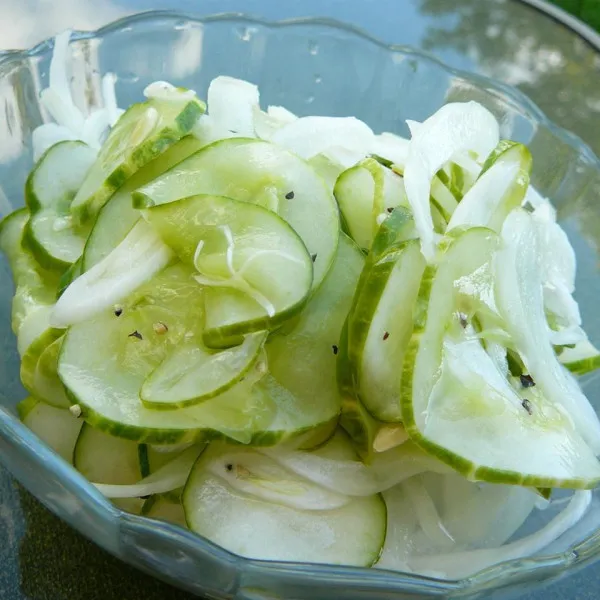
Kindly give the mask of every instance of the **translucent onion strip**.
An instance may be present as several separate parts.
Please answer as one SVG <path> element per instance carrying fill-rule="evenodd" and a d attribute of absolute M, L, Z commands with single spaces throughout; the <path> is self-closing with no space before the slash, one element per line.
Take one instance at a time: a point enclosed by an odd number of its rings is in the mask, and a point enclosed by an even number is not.
<path fill-rule="evenodd" d="M 483 549 L 445 554 L 416 557 L 408 559 L 409 567 L 415 572 L 431 576 L 440 577 L 447 579 L 459 579 L 473 574 L 481 570 L 505 561 L 513 560 L 529 556 L 548 546 L 581 520 L 590 506 L 592 495 L 591 491 L 581 491 L 575 493 L 566 508 L 553 519 L 544 527 L 532 534 L 514 542 L 495 548 Z"/>
<path fill-rule="evenodd" d="M 143 479 L 139 483 L 130 485 L 118 485 L 94 483 L 95 487 L 104 495 L 109 498 L 133 498 L 165 493 L 184 486 L 194 463 L 204 448 L 195 446 L 186 450 L 180 455 L 159 469 L 154 473 Z"/>

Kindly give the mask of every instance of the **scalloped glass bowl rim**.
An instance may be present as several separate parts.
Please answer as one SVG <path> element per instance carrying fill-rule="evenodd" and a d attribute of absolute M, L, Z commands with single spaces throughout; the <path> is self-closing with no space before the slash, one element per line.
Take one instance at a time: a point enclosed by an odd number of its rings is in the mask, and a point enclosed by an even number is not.
<path fill-rule="evenodd" d="M 341 577 L 346 585 L 373 585 L 373 591 L 409 591 L 435 594 L 493 589 L 499 583 L 505 586 L 527 580 L 541 571 L 561 572 L 576 566 L 581 566 L 600 556 L 600 530 L 563 553 L 504 562 L 485 569 L 470 577 L 454 581 L 384 570 L 308 563 L 287 563 L 252 560 L 232 554 L 209 541 L 188 531 L 165 522 L 158 522 L 120 511 L 92 485 L 63 461 L 10 413 L 0 406 L 0 424 L 5 434 L 37 457 L 59 481 L 68 482 L 84 501 L 103 510 L 108 518 L 131 521 L 159 537 L 164 536 L 184 547 L 200 547 L 243 570 L 252 566 L 266 574 L 284 574 L 309 575 L 315 583 Z M 519 111 L 551 132 L 565 143 L 573 148 L 600 173 L 600 160 L 581 138 L 551 122 L 534 102 L 514 87 L 486 77 L 449 67 L 430 53 L 402 45 L 386 44 L 359 28 L 333 19 L 306 17 L 274 21 L 258 18 L 242 13 L 222 13 L 201 17 L 175 11 L 152 10 L 124 17 L 93 31 L 73 31 L 71 41 L 95 39 L 131 26 L 137 23 L 160 19 L 176 22 L 204 23 L 229 21 L 238 24 L 263 26 L 269 28 L 283 28 L 287 26 L 316 26 L 340 30 L 394 53 L 412 56 L 431 63 L 458 78 L 472 82 L 493 95 L 502 97 L 503 102 L 519 107 Z M 5 75 L 7 67 L 24 59 L 40 56 L 52 50 L 53 37 L 39 43 L 29 49 L 0 51 L 0 78 Z"/>

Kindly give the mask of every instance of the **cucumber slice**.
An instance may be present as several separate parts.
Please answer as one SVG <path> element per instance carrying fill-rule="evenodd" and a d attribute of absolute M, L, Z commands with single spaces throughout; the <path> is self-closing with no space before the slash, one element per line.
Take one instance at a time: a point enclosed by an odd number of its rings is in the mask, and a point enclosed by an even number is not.
<path fill-rule="evenodd" d="M 559 361 L 572 373 L 576 375 L 581 376 L 600 368 L 600 353 L 596 347 L 587 340 L 575 344 L 575 348 L 563 348 L 561 352 L 558 356 Z"/>
<path fill-rule="evenodd" d="M 448 242 L 428 294 L 428 308 L 424 327 L 416 327 L 407 355 L 402 382 L 402 417 L 409 436 L 425 450 L 470 479 L 527 486 L 585 488 L 595 486 L 600 479 L 600 463 L 575 429 L 566 413 L 535 387 L 524 390 L 515 388 L 498 369 L 469 326 L 464 323 L 465 315 L 472 315 L 477 301 L 468 293 L 487 284 L 483 273 L 499 244 L 499 237 L 488 229 L 474 228 L 461 233 Z"/>
<path fill-rule="evenodd" d="M 46 347 L 46 348 L 41 354 L 37 363 L 33 379 L 33 387 L 36 393 L 41 400 L 53 406 L 58 407 L 68 408 L 71 404 L 66 394 L 64 387 L 57 374 L 58 360 L 63 341 L 62 336 Z"/>
<path fill-rule="evenodd" d="M 378 218 L 382 214 L 386 214 L 397 206 L 407 204 L 406 195 L 402 178 L 391 170 L 382 165 L 374 159 L 369 158 L 342 173 L 339 177 L 334 188 L 334 193 L 350 236 L 362 248 L 368 251 L 379 226 Z"/>
<path fill-rule="evenodd" d="M 317 486 L 281 468 L 270 470 L 266 458 L 251 450 L 240 451 L 226 446 L 215 444 L 201 456 L 192 470 L 184 491 L 183 502 L 187 523 L 191 529 L 234 553 L 256 559 L 371 566 L 378 557 L 385 538 L 386 513 L 384 504 L 380 495 L 351 499 L 339 508 L 327 510 L 303 510 L 285 505 L 291 500 L 303 501 L 308 494 L 307 490 L 319 490 Z M 357 457 L 346 440 L 342 449 L 336 448 L 338 454 L 343 451 L 343 458 L 355 461 Z M 326 453 L 331 441 L 314 453 L 319 455 Z"/>
<path fill-rule="evenodd" d="M 240 381 L 254 365 L 259 358 L 267 333 L 260 332 L 248 335 L 241 345 L 221 351 L 212 351 L 193 340 L 176 347 L 150 376 L 145 380 L 140 392 L 140 398 L 146 408 L 163 409 L 171 409 L 194 405 L 223 393 Z"/>
<path fill-rule="evenodd" d="M 266 345 L 270 375 L 263 384 L 267 387 L 278 405 L 277 415 L 265 433 L 264 437 L 284 438 L 316 427 L 338 417 L 340 410 L 340 399 L 336 379 L 336 354 L 339 350 L 340 335 L 364 261 L 363 255 L 354 243 L 345 235 L 341 235 L 335 261 L 321 288 L 317 291 L 291 331 L 272 335 Z"/>
<path fill-rule="evenodd" d="M 56 381 L 54 385 L 48 385 L 45 376 L 49 375 L 48 370 L 52 368 L 52 353 L 58 352 L 55 347 L 47 356 L 46 353 L 62 335 L 64 331 L 51 328 L 49 324 L 50 312 L 40 310 L 35 313 L 35 317 L 46 312 L 46 318 L 40 321 L 41 331 L 32 342 L 28 344 L 26 349 L 21 356 L 20 375 L 23 385 L 28 391 L 49 404 L 61 408 L 67 408 L 71 405 L 64 393 L 60 388 L 60 382 Z M 40 372 L 40 363 L 45 354 L 44 364 Z M 54 368 L 56 367 L 57 354 L 54 354 Z M 23 341 L 23 330 L 20 337 Z M 22 329 L 27 328 L 27 323 Z M 56 373 L 54 369 L 54 377 L 56 377 Z"/>
<path fill-rule="evenodd" d="M 151 98 L 142 103 L 132 105 L 118 120 L 101 149 L 95 162 L 87 174 L 71 205 L 71 212 L 76 223 L 84 223 L 93 220 L 111 195 L 119 188 L 138 170 L 156 158 L 190 132 L 192 128 L 205 109 L 205 105 L 196 98 L 190 99 L 189 94 L 182 92 L 179 96 L 174 95 L 169 98 Z"/>
<path fill-rule="evenodd" d="M 337 180 L 341 173 L 345 170 L 343 166 L 322 154 L 317 154 L 317 155 L 308 160 L 308 163 L 324 181 L 328 190 L 333 194 L 334 188 Z"/>
<path fill-rule="evenodd" d="M 90 482 L 97 483 L 123 485 L 135 484 L 142 479 L 138 448 L 138 444 L 132 441 L 111 436 L 84 423 L 76 443 L 74 453 L 74 466 Z M 112 499 L 112 501 L 119 507 L 130 512 L 140 513 L 144 500 L 138 498 Z"/>
<path fill-rule="evenodd" d="M 124 185 L 117 190 L 100 211 L 87 241 L 84 252 L 82 270 L 87 271 L 107 256 L 118 246 L 141 217 L 140 212 L 132 206 L 132 192 L 151 181 L 189 156 L 203 146 L 203 142 L 194 136 L 188 135 L 183 138 L 131 176 Z"/>
<path fill-rule="evenodd" d="M 374 448 L 374 440 L 380 424 L 370 415 L 356 395 L 354 382 L 348 354 L 348 323 L 347 319 L 343 326 L 340 337 L 336 368 L 337 382 L 341 398 L 340 425 L 348 434 L 355 449 L 363 461 L 367 463 L 371 460 Z M 359 294 L 360 286 L 358 284 L 355 296 Z"/>
<path fill-rule="evenodd" d="M 180 526 L 187 529 L 185 514 L 182 504 L 178 501 L 174 501 L 168 496 L 162 494 L 160 495 L 154 495 L 147 499 L 144 504 L 141 511 L 142 516 L 158 520 L 166 521 Z"/>
<path fill-rule="evenodd" d="M 338 210 L 334 199 L 317 173 L 301 159 L 276 145 L 258 140 L 237 138 L 220 141 L 204 148 L 135 193 L 134 200 L 139 206 L 164 203 L 197 194 L 211 194 L 228 196 L 237 200 L 247 201 L 276 210 L 282 218 L 290 224 L 303 241 L 310 255 L 315 257 L 313 287 L 318 287 L 331 267 L 338 241 L 339 223 Z"/>
<path fill-rule="evenodd" d="M 355 391 L 367 410 L 378 420 L 386 422 L 397 422 L 401 420 L 400 397 L 402 366 L 406 350 L 412 333 L 413 313 L 421 280 L 425 267 L 418 240 L 410 239 L 414 231 L 413 222 L 409 212 L 398 209 L 382 224 L 362 274 L 358 292 L 355 296 L 348 317 L 348 359 Z"/>
<path fill-rule="evenodd" d="M 111 311 L 72 327 L 66 333 L 59 359 L 58 374 L 69 393 L 80 405 L 84 416 L 94 427 L 118 436 L 154 444 L 173 444 L 227 437 L 243 443 L 249 442 L 255 432 L 263 430 L 273 418 L 274 407 L 271 400 L 253 385 L 263 366 L 258 364 L 245 380 L 225 393 L 194 407 L 165 411 L 145 409 L 138 395 L 144 381 L 189 334 L 194 335 L 199 331 L 198 323 L 202 318 L 202 290 L 192 278 L 193 272 L 180 263 L 166 269 L 140 288 L 121 305 L 117 314 Z M 156 323 L 166 324 L 169 332 L 160 334 L 153 329 Z"/>
<path fill-rule="evenodd" d="M 53 407 L 31 396 L 17 404 L 18 413 L 22 422 L 69 464 L 73 464 L 73 455 L 76 442 L 83 424 L 83 421 L 76 418 L 67 410 Z"/>
<path fill-rule="evenodd" d="M 81 141 L 67 141 L 56 144 L 47 150 L 28 177 L 25 187 L 25 201 L 32 215 L 25 228 L 23 242 L 32 252 L 37 261 L 45 268 L 64 271 L 81 256 L 89 230 L 88 226 L 81 228 L 74 226 L 70 213 L 71 203 L 96 157 L 97 152 Z"/>
<path fill-rule="evenodd" d="M 486 226 L 499 232 L 506 217 L 511 210 L 521 205 L 528 187 L 532 165 L 532 157 L 527 147 L 521 144 L 507 140 L 502 140 L 486 161 L 479 177 L 473 186 L 465 195 L 452 216 L 448 225 L 448 230 L 458 227 L 469 226 Z"/>
<path fill-rule="evenodd" d="M 595 454 L 600 454 L 600 419 L 572 376 L 557 360 L 550 336 L 546 313 L 544 307 L 539 230 L 532 215 L 522 208 L 512 212 L 506 220 L 502 230 L 503 246 L 494 263 L 495 268 L 496 298 L 498 309 L 504 320 L 506 330 L 511 336 L 514 346 L 527 366 L 527 371 L 550 403 L 563 409 Z"/>
<path fill-rule="evenodd" d="M 73 263 L 61 276 L 59 281 L 56 299 L 60 298 L 64 292 L 74 280 L 78 278 L 82 273 L 82 258 Z"/>
<path fill-rule="evenodd" d="M 213 294 L 205 306 L 206 315 L 204 337 L 207 344 L 212 346 L 231 337 L 273 328 L 300 311 L 308 299 L 312 283 L 313 263 L 302 241 L 290 226 L 274 213 L 260 206 L 220 196 L 198 195 L 153 207 L 144 211 L 144 216 L 165 243 L 171 247 L 181 260 L 195 267 L 198 273 L 195 277 L 201 284 L 222 289 L 221 293 Z M 252 310 L 241 312 L 241 303 L 238 310 L 228 311 L 233 298 L 238 298 L 239 294 L 230 297 L 222 307 L 214 298 L 227 298 L 230 290 L 237 290 L 247 297 L 244 308 L 250 303 Z"/>
<path fill-rule="evenodd" d="M 41 307 L 51 306 L 54 302 L 58 285 L 58 277 L 54 274 L 41 271 L 37 263 L 30 253 L 22 248 L 21 243 L 24 228 L 29 217 L 27 209 L 20 209 L 7 216 L 0 224 L 0 249 L 6 256 L 11 269 L 16 288 L 12 306 L 12 328 L 14 333 L 18 335 L 25 321 Z M 20 343 L 20 352 L 23 353 L 27 345 L 35 339 L 35 335 L 26 335 L 27 343 Z"/>

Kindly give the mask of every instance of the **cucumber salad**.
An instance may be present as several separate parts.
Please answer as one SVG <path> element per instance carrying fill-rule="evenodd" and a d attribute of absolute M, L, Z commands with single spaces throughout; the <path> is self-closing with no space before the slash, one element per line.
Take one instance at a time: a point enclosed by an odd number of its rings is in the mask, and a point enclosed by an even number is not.
<path fill-rule="evenodd" d="M 388 132 L 377 134 L 355 117 L 297 116 L 279 105 L 261 109 L 256 85 L 223 75 L 211 81 L 204 103 L 194 92 L 161 81 L 149 84 L 139 102 L 122 111 L 117 105 L 114 75 L 101 79 L 103 106 L 87 115 L 77 107 L 70 90 L 69 32 L 57 36 L 48 85 L 40 99 L 52 119 L 33 133 L 34 166 L 25 185 L 25 205 L 0 223 L 0 244 L 15 277 L 12 323 L 21 360 L 20 377 L 29 395 L 18 407 L 21 420 L 121 509 L 182 525 L 236 554 L 258 559 L 366 566 L 457 579 L 503 561 L 530 556 L 548 547 L 585 517 L 600 477 L 600 421 L 575 378 L 600 366 L 600 354 L 586 337 L 575 298 L 575 254 L 550 202 L 529 185 L 533 158 L 524 144 L 502 138 L 496 117 L 477 102 L 448 103 L 422 122 L 409 122 L 410 140 Z M 534 517 L 542 524 L 534 529 L 523 525 Z"/>

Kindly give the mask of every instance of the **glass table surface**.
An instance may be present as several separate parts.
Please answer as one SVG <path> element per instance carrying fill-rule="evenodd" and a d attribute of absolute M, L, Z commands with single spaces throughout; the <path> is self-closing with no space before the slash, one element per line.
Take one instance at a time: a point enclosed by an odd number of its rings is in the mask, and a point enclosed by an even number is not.
<path fill-rule="evenodd" d="M 226 12 L 240 12 L 272 20 L 306 16 L 330 17 L 355 25 L 385 42 L 411 45 L 429 51 L 451 66 L 484 74 L 517 86 L 532 98 L 553 121 L 579 135 L 600 155 L 600 38 L 564 18 L 536 8 L 538 1 L 492 0 L 170 0 L 0 0 L 0 50 L 28 47 L 66 28 L 94 29 L 123 16 L 150 9 L 167 8 L 198 16 Z M 142 574 L 114 559 L 62 523 L 15 483 L 8 473 L 0 466 L 0 600 L 143 600 L 166 599 L 187 600 L 190 596 Z M 597 600 L 600 588 L 600 562 L 559 582 L 522 597 L 527 600 Z"/>

